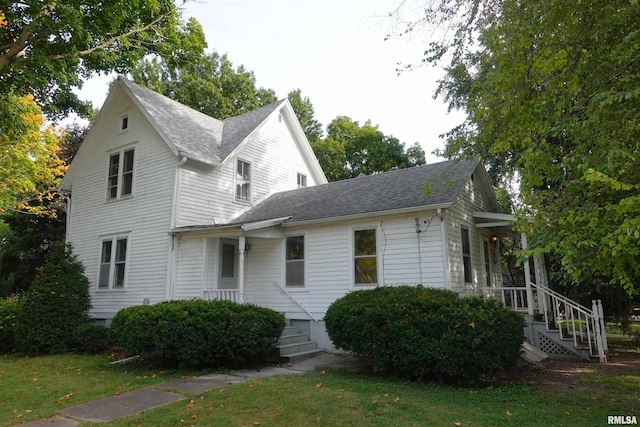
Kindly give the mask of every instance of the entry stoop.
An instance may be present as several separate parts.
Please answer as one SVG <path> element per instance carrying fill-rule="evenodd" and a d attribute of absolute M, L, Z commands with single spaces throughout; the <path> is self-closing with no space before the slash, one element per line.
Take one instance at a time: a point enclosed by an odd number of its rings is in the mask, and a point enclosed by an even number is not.
<path fill-rule="evenodd" d="M 306 334 L 300 333 L 299 327 L 293 326 L 286 326 L 279 340 L 277 348 L 279 349 L 280 359 L 285 362 L 294 362 L 310 358 L 323 352 L 322 350 L 318 349 L 316 341 L 310 341 Z"/>

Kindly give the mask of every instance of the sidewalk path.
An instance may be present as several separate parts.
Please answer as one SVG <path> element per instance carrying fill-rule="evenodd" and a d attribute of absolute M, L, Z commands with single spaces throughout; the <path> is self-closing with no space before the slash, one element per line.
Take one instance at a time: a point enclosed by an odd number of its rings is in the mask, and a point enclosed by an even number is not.
<path fill-rule="evenodd" d="M 314 370 L 341 368 L 339 369 L 358 370 L 364 366 L 359 359 L 353 356 L 324 353 L 312 358 L 294 363 L 286 367 L 264 367 L 259 370 L 245 369 L 235 371 L 235 375 L 216 374 L 184 379 L 165 383 L 160 383 L 153 386 L 136 390 L 65 408 L 60 411 L 60 415 L 48 419 L 16 425 L 20 427 L 74 427 L 79 424 L 76 420 L 83 421 L 106 422 L 188 398 L 181 393 L 200 394 L 212 389 L 220 388 L 252 379 L 283 375 L 299 374 Z"/>

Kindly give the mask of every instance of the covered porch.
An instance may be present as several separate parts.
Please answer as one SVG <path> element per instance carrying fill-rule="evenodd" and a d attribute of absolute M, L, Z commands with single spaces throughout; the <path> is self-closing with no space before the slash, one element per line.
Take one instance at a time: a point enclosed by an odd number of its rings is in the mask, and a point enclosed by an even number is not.
<path fill-rule="evenodd" d="M 483 296 L 500 300 L 506 307 L 524 314 L 526 325 L 525 333 L 527 342 L 552 357 L 568 357 L 577 356 L 587 360 L 595 360 L 606 364 L 608 348 L 602 303 L 593 299 L 591 308 L 582 305 L 549 288 L 548 275 L 542 255 L 534 255 L 532 259 L 528 258 L 524 261 L 524 286 L 488 286 L 483 289 Z M 513 215 L 484 212 L 473 212 L 476 227 L 492 229 L 497 238 L 513 235 L 512 226 L 515 220 Z M 521 250 L 528 249 L 526 234 L 520 234 Z"/>

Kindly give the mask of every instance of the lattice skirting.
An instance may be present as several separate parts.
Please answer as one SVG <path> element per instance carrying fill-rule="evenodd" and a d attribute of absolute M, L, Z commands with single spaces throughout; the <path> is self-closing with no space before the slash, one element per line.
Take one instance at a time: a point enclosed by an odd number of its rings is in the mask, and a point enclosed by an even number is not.
<path fill-rule="evenodd" d="M 539 343 L 540 349 L 549 355 L 575 357 L 575 355 L 571 352 L 539 332 L 537 334 L 537 342 Z"/>

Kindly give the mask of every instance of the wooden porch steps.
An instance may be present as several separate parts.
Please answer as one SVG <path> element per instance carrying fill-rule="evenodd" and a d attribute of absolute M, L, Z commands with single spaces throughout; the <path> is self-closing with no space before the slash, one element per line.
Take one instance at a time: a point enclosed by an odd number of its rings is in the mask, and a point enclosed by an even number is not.
<path fill-rule="evenodd" d="M 318 349 L 316 341 L 311 341 L 306 334 L 300 333 L 299 327 L 291 326 L 286 326 L 279 340 L 278 348 L 281 361 L 288 362 L 294 362 L 307 359 L 323 352 L 322 350 Z"/>
<path fill-rule="evenodd" d="M 562 337 L 558 328 L 548 328 L 544 322 L 534 322 L 532 316 L 525 315 L 525 328 L 526 342 L 545 353 L 551 358 L 566 358 L 581 359 L 587 361 L 599 361 L 592 356 L 587 343 L 580 341 L 576 347 L 573 337 L 566 330 Z"/>

